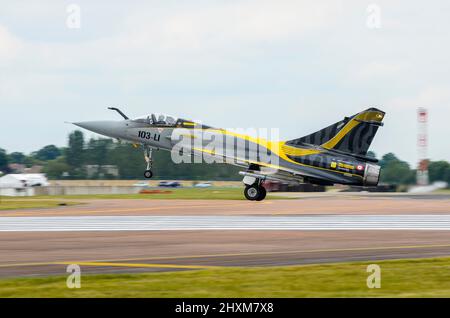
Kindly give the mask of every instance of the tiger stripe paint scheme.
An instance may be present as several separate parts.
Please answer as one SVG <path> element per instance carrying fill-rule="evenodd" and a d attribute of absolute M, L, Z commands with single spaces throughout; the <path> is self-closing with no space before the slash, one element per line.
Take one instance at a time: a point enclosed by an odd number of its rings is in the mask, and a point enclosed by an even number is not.
<path fill-rule="evenodd" d="M 145 149 L 161 149 L 175 152 L 180 142 L 180 136 L 184 141 L 183 150 L 189 156 L 193 155 L 221 159 L 225 163 L 247 167 L 243 173 L 246 189 L 253 186 L 261 189 L 263 180 L 270 179 L 297 182 L 307 182 L 317 184 L 341 184 L 363 186 L 376 186 L 381 172 L 375 159 L 366 157 L 368 149 L 386 114 L 377 108 L 369 108 L 314 133 L 294 140 L 273 142 L 262 138 L 257 138 L 223 129 L 219 129 L 201 125 L 192 121 L 180 119 L 176 121 L 172 118 L 166 122 L 164 120 L 156 121 L 156 116 L 152 114 L 151 118 L 131 120 L 127 118 L 121 122 L 113 121 L 75 123 L 76 125 L 103 135 L 137 144 L 142 144 Z M 212 150 L 208 145 L 212 140 L 220 140 Z M 232 142 L 231 152 L 229 146 Z"/>

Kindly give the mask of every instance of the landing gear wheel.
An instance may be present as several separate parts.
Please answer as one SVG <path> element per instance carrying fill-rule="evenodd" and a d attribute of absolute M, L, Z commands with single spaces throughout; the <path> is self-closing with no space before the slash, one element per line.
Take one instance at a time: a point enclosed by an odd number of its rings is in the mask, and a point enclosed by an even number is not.
<path fill-rule="evenodd" d="M 154 173 L 150 170 L 146 170 L 144 174 L 144 177 L 148 179 L 152 178 L 153 174 Z"/>
<path fill-rule="evenodd" d="M 260 201 L 264 199 L 266 195 L 266 191 L 262 186 L 254 185 L 248 185 L 245 187 L 244 194 L 246 198 L 247 199 L 251 201 Z"/>
<path fill-rule="evenodd" d="M 260 186 L 259 189 L 260 189 L 260 193 L 257 199 L 255 200 L 257 201 L 261 201 L 265 199 L 267 193 L 266 190 L 263 186 Z"/>

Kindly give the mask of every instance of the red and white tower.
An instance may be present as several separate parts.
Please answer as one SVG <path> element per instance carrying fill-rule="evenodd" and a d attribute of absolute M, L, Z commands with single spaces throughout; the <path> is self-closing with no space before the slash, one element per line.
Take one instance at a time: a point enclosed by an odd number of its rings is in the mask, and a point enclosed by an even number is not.
<path fill-rule="evenodd" d="M 428 160 L 427 156 L 428 140 L 427 130 L 428 114 L 427 110 L 424 108 L 419 108 L 418 111 L 418 157 L 417 180 L 417 185 L 428 185 L 429 181 L 428 174 Z"/>

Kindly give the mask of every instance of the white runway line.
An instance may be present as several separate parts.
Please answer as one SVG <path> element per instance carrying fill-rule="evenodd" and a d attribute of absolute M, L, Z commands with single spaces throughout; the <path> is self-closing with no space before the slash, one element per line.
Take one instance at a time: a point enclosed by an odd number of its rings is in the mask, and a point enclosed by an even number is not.
<path fill-rule="evenodd" d="M 148 231 L 171 230 L 450 230 L 450 215 L 324 215 L 319 216 L 83 216 L 61 217 L 0 217 L 0 232 L 38 232 L 61 231 Z"/>

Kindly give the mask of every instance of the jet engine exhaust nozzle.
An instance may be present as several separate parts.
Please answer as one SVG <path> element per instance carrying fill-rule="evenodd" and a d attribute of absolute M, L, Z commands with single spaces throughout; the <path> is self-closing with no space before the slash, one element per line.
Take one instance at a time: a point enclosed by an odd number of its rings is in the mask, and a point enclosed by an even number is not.
<path fill-rule="evenodd" d="M 372 164 L 367 164 L 366 167 L 364 175 L 364 186 L 377 186 L 379 181 L 380 175 L 380 170 L 381 170 L 380 166 Z"/>

